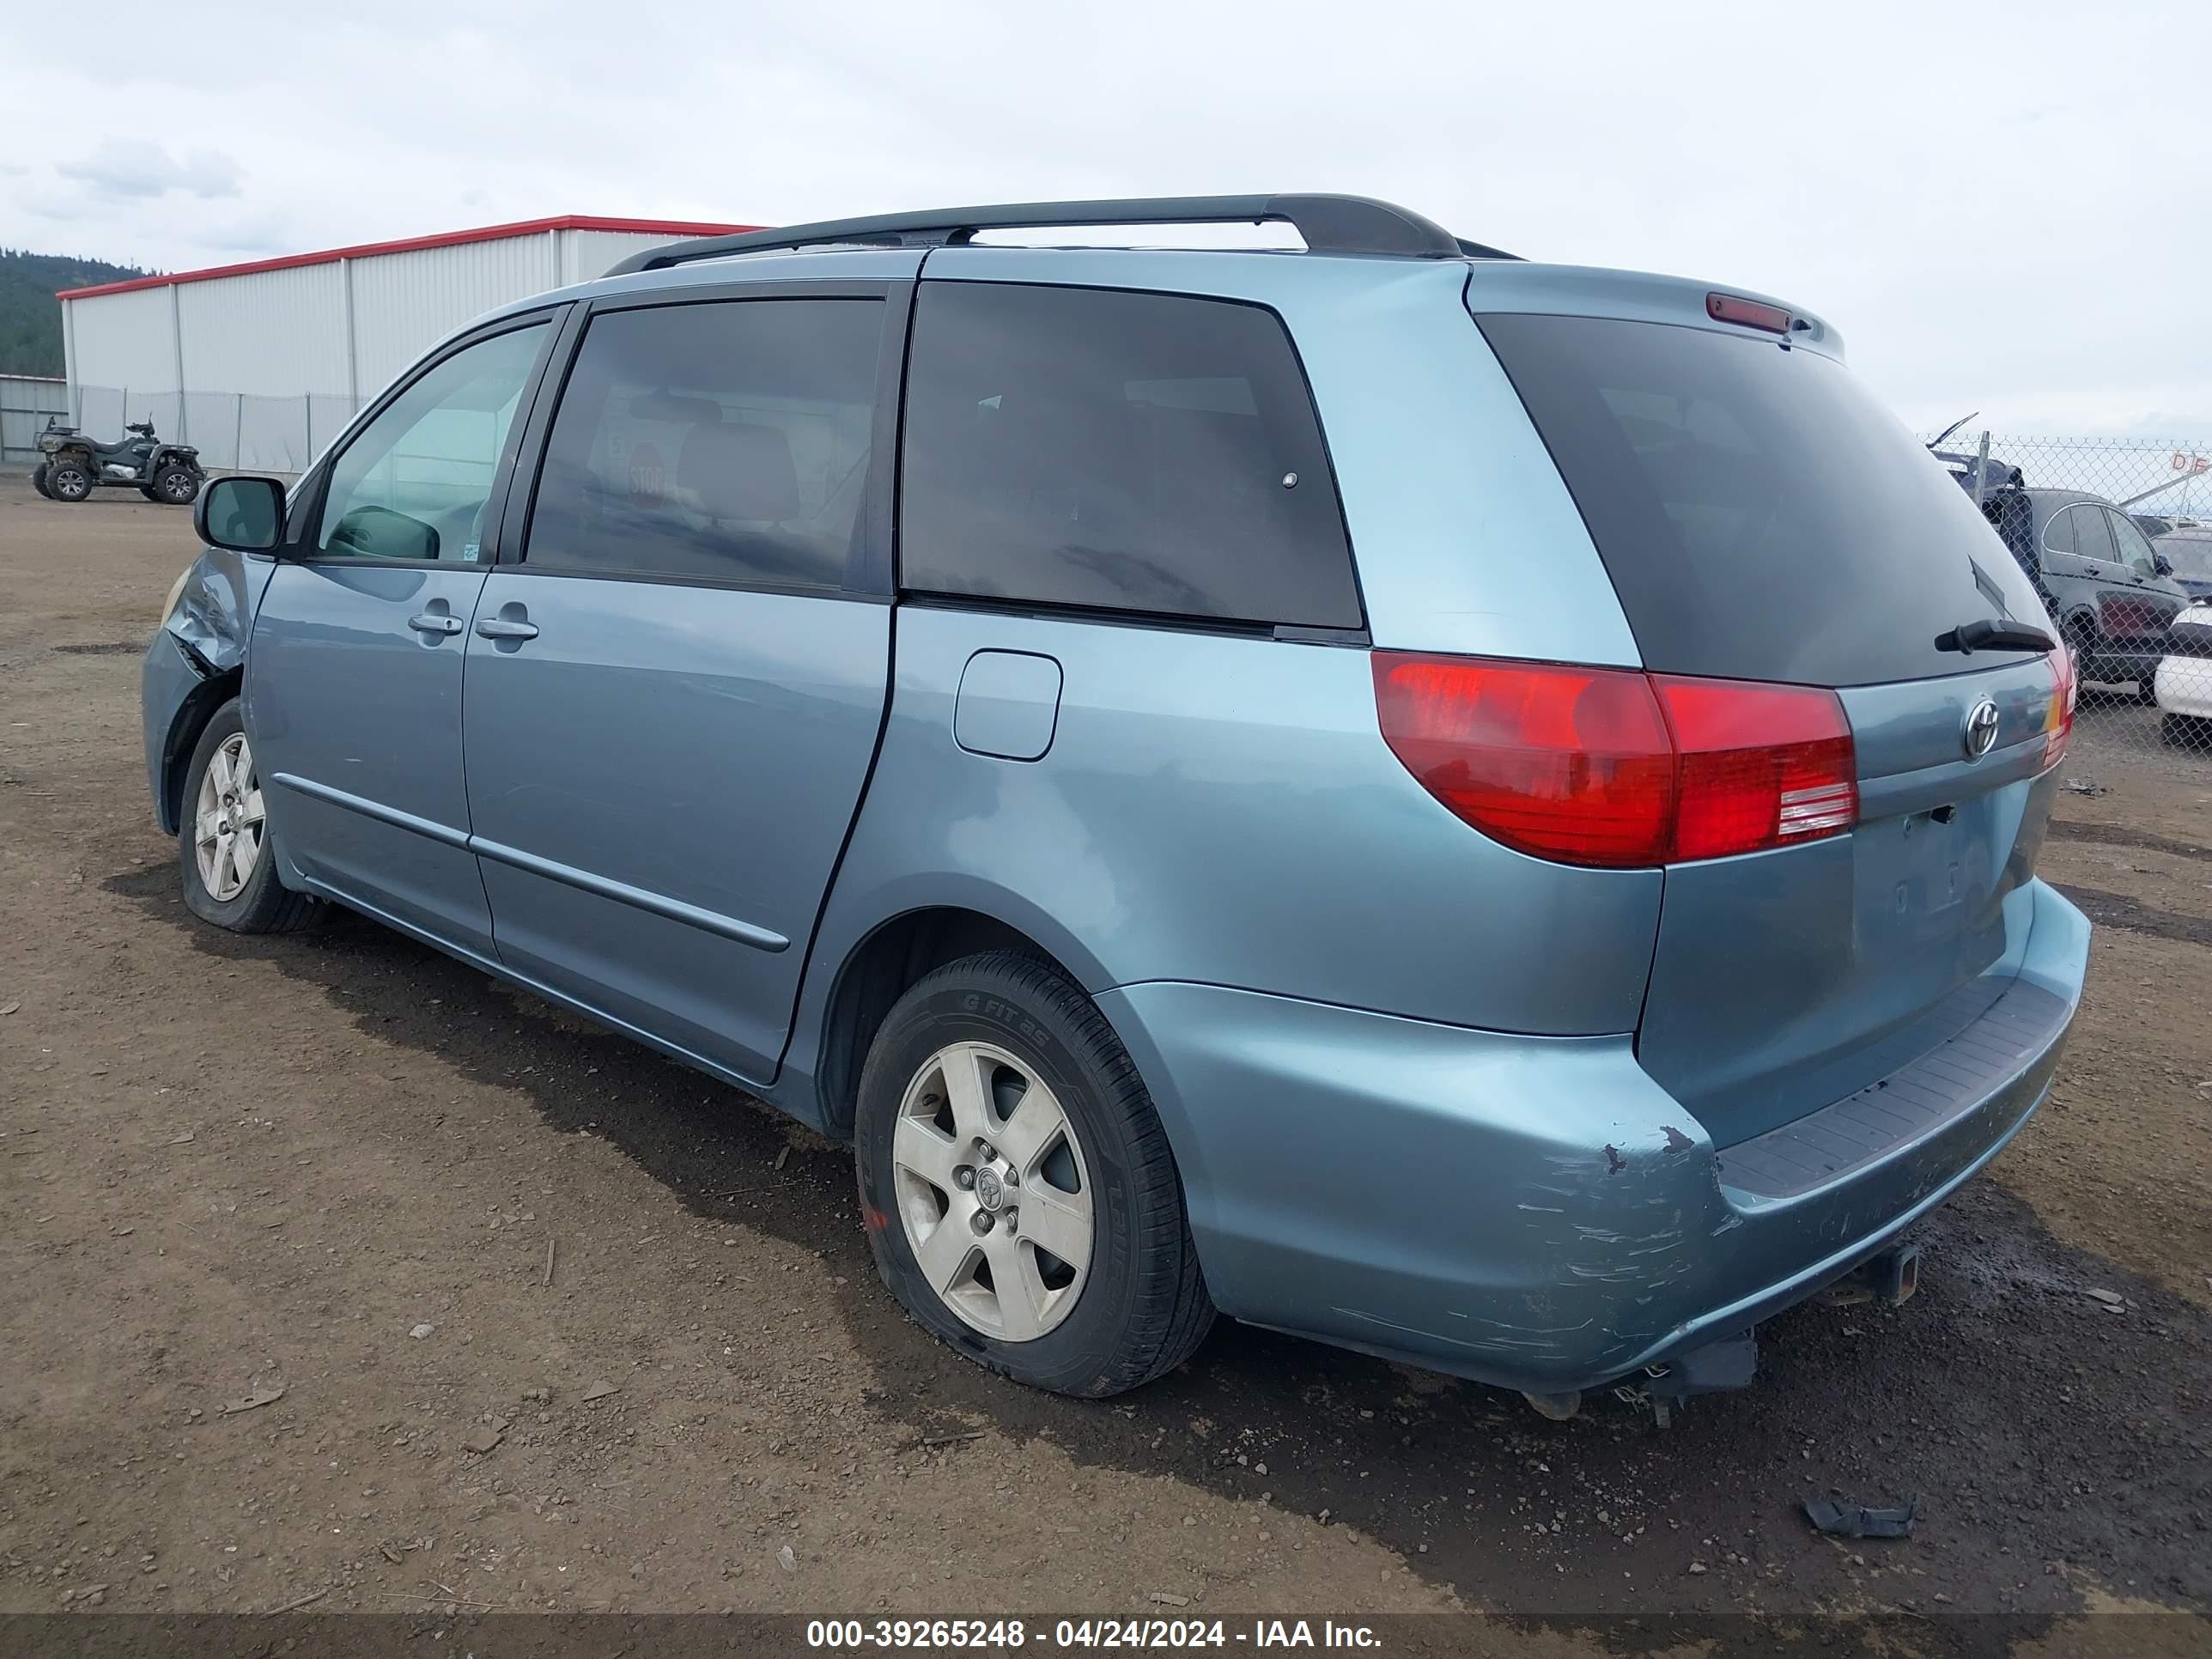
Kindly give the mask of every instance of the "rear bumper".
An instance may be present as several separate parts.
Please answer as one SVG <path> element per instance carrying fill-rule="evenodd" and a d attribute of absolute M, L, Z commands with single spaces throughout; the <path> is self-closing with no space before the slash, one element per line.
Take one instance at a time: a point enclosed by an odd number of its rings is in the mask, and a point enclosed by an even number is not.
<path fill-rule="evenodd" d="M 1922 1105 L 1879 1135 L 1870 1090 L 1793 1125 L 1804 1144 L 1717 1150 L 1701 1126 L 1638 1066 L 1631 1037 L 1543 1038 L 1489 1033 L 1213 987 L 1148 982 L 1110 990 L 1099 1000 L 1145 1074 L 1177 1154 L 1201 1261 L 1216 1304 L 1237 1317 L 1405 1362 L 1540 1393 L 1593 1388 L 1771 1316 L 1840 1277 L 1946 1197 L 2002 1147 L 2045 1097 L 2079 1000 L 2090 928 L 2074 906 L 2039 881 L 2019 987 L 1950 1045 L 1898 1073 Z"/>
<path fill-rule="evenodd" d="M 2167 656 L 2158 665 L 2154 682 L 2155 700 L 2161 711 L 2191 718 L 2212 719 L 2212 658 Z"/>
<path fill-rule="evenodd" d="M 2082 678 L 2105 684 L 2148 681 L 2155 674 L 2165 656 L 2162 642 L 2154 641 L 2115 641 L 2092 647 L 2085 658 Z"/>

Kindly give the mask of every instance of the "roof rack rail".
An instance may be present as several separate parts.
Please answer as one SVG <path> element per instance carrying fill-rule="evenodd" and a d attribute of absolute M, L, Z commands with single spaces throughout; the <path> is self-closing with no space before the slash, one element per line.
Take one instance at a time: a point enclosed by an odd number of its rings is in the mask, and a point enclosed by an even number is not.
<path fill-rule="evenodd" d="M 1373 198 L 1346 195 L 1288 194 L 1112 199 L 990 205 L 855 217 L 680 241 L 632 254 L 609 269 L 611 277 L 744 252 L 842 244 L 930 247 L 963 245 L 981 230 L 1094 225 L 1188 224 L 1284 222 L 1299 232 L 1309 252 L 1441 258 L 1513 258 L 1516 256 L 1455 237 L 1420 214 Z"/>

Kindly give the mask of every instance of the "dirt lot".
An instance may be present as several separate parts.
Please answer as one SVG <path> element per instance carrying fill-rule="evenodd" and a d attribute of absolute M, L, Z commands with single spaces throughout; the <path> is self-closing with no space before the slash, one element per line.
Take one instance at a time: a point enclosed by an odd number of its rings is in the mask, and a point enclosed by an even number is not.
<path fill-rule="evenodd" d="M 1193 1611 L 1644 1613 L 1675 1609 L 2014 1613 L 2021 1642 L 2051 1643 L 2051 1617 L 2117 1605 L 2188 1608 L 2192 1638 L 2212 1597 L 2212 762 L 2126 763 L 2106 739 L 2138 710 L 2091 708 L 2079 763 L 2109 793 L 2066 798 L 2043 866 L 2100 920 L 2093 981 L 2055 1100 L 1984 1179 L 1924 1228 L 1925 1288 L 1905 1310 L 1805 1308 L 1768 1327 L 1755 1389 L 1698 1401 L 1665 1434 L 1618 1401 L 1551 1425 L 1512 1396 L 1227 1326 L 1181 1372 L 1133 1398 L 1091 1406 L 1023 1392 L 958 1360 L 902 1320 L 872 1276 L 845 1155 L 740 1097 L 362 921 L 273 942 L 235 939 L 192 922 L 179 901 L 174 848 L 151 824 L 137 726 L 137 657 L 163 591 L 192 551 L 186 515 L 111 491 L 74 508 L 0 479 L 0 1609 L 270 1610 L 321 1591 L 317 1611 L 520 1608 L 1159 1612 L 1185 1597 Z M 1829 1488 L 1869 1502 L 1922 1501 L 1910 1541 L 1841 1543 L 1814 1535 L 1795 1505 Z"/>

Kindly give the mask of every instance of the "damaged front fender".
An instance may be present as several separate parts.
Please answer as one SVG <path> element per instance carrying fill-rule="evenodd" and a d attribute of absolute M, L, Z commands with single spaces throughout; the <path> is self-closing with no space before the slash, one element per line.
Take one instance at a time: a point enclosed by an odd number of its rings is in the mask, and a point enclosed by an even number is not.
<path fill-rule="evenodd" d="M 253 612 L 274 569 L 273 560 L 212 548 L 202 553 L 187 572 L 185 581 L 162 626 L 213 673 L 241 667 Z"/>
<path fill-rule="evenodd" d="M 188 569 L 145 654 L 142 666 L 142 726 L 146 762 L 157 821 L 165 834 L 175 834 L 179 826 L 183 771 L 206 720 L 239 689 L 252 617 L 275 566 L 271 560 L 212 548 L 202 553 Z"/>

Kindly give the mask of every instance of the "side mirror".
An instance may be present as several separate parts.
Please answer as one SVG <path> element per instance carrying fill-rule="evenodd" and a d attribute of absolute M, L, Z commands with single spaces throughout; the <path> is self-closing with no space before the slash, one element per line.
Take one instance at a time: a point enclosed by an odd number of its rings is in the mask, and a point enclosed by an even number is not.
<path fill-rule="evenodd" d="M 282 543 L 285 507 L 283 486 L 275 478 L 238 475 L 211 480 L 200 493 L 194 507 L 194 528 L 200 539 L 212 546 L 247 553 L 270 553 Z"/>
<path fill-rule="evenodd" d="M 2154 553 L 2154 568 L 2157 574 L 2161 577 L 2169 577 L 2173 574 L 2174 568 L 2167 556 L 2161 553 Z"/>

